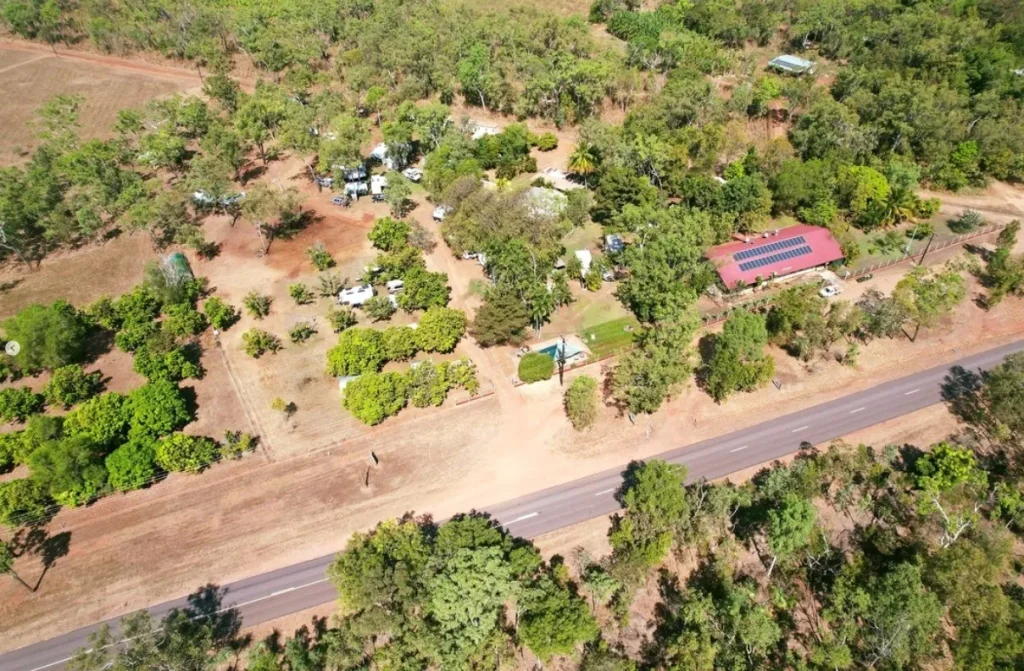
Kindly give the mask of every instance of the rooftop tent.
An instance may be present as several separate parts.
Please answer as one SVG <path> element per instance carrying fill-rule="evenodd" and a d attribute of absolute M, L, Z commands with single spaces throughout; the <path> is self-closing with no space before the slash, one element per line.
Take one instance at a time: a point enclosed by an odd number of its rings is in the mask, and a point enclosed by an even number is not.
<path fill-rule="evenodd" d="M 780 55 L 769 62 L 768 67 L 793 74 L 801 74 L 813 72 L 814 66 L 814 62 L 792 55 Z"/>

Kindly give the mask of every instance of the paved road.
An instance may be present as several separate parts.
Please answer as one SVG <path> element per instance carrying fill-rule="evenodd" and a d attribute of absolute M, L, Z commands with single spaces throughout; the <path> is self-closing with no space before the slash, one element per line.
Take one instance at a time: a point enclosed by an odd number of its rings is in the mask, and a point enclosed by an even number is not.
<path fill-rule="evenodd" d="M 664 453 L 657 458 L 687 465 L 691 478 L 716 478 L 796 452 L 802 442 L 819 444 L 942 401 L 940 388 L 951 367 L 958 366 L 971 370 L 990 368 L 1012 353 L 1024 350 L 1024 340 L 928 370 L 722 436 Z M 621 483 L 621 467 L 485 508 L 517 536 L 530 538 L 618 510 L 614 495 Z M 225 607 L 238 608 L 246 625 L 254 625 L 334 600 L 337 594 L 324 575 L 332 554 L 226 585 Z M 36 671 L 59 668 L 85 642 L 88 635 L 99 627 L 99 623 L 0 656 L 0 668 L 9 671 Z M 175 607 L 185 605 L 184 597 L 149 609 L 158 617 Z"/>

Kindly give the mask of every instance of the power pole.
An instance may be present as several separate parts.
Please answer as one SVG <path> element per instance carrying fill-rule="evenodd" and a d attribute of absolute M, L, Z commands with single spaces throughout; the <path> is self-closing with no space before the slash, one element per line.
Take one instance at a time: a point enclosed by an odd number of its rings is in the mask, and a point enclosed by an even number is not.
<path fill-rule="evenodd" d="M 556 352 L 558 352 L 558 356 L 556 360 L 559 368 L 559 374 L 560 386 L 564 386 L 564 372 L 566 360 L 565 352 L 566 348 L 566 340 L 564 334 L 561 339 L 561 348 L 556 348 Z"/>

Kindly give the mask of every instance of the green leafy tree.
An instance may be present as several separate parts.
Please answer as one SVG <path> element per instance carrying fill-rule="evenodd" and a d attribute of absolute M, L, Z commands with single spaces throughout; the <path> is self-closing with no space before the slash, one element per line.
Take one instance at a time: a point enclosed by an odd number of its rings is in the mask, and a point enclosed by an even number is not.
<path fill-rule="evenodd" d="M 720 335 L 714 338 L 712 352 L 704 371 L 704 384 L 710 395 L 718 402 L 725 400 L 730 393 L 737 391 L 753 391 L 767 382 L 774 374 L 774 360 L 763 351 L 768 341 L 768 334 L 764 317 L 744 310 L 739 310 L 730 314 Z"/>
<path fill-rule="evenodd" d="M 397 298 L 398 305 L 409 313 L 418 309 L 427 309 L 433 307 L 443 307 L 448 304 L 450 291 L 447 274 L 431 272 L 417 266 L 406 272 L 403 278 L 404 286 L 402 291 Z"/>
<path fill-rule="evenodd" d="M 51 496 L 57 503 L 67 506 L 76 506 L 85 504 L 99 495 L 106 484 L 107 476 L 101 453 L 95 444 L 86 437 L 78 437 L 45 443 L 31 454 L 29 461 L 33 479 L 46 488 Z"/>
<path fill-rule="evenodd" d="M 275 354 L 283 348 L 280 338 L 262 329 L 252 328 L 242 334 L 243 351 L 248 355 L 254 358 L 259 358 L 268 353 Z"/>
<path fill-rule="evenodd" d="M 626 512 L 614 520 L 609 536 L 614 553 L 613 558 L 619 564 L 645 569 L 658 563 L 665 557 L 674 541 L 676 530 L 689 514 L 690 508 L 684 488 L 687 471 L 685 467 L 657 460 L 645 462 L 633 462 L 629 467 L 619 496 Z"/>
<path fill-rule="evenodd" d="M 465 314 L 459 310 L 438 306 L 432 306 L 425 311 L 420 320 L 416 332 L 418 346 L 422 351 L 443 353 L 452 352 L 465 333 L 467 321 Z"/>
<path fill-rule="evenodd" d="M 303 321 L 296 324 L 289 330 L 289 339 L 296 344 L 305 342 L 311 338 L 317 332 L 315 327 L 311 323 Z"/>
<path fill-rule="evenodd" d="M 949 314 L 966 297 L 966 290 L 963 278 L 957 270 L 950 268 L 933 273 L 920 265 L 909 272 L 897 285 L 893 292 L 893 299 L 901 305 L 915 325 L 914 340 L 921 326 L 932 327 L 943 317 Z"/>
<path fill-rule="evenodd" d="M 203 308 L 204 313 L 212 326 L 216 329 L 221 330 L 226 330 L 240 319 L 238 312 L 234 307 L 217 297 L 211 297 L 205 301 Z"/>
<path fill-rule="evenodd" d="M 210 438 L 179 433 L 175 433 L 156 443 L 154 460 L 157 465 L 167 471 L 176 472 L 199 473 L 213 463 L 218 457 L 218 444 Z"/>
<path fill-rule="evenodd" d="M 375 295 L 369 299 L 361 306 L 363 310 L 374 322 L 385 321 L 391 318 L 398 309 L 392 303 L 388 296 L 380 295 Z"/>
<path fill-rule="evenodd" d="M 262 319 L 269 314 L 271 305 L 271 297 L 259 294 L 255 291 L 250 291 L 243 299 L 243 305 L 247 313 L 254 318 L 258 320 Z"/>
<path fill-rule="evenodd" d="M 376 425 L 388 417 L 395 415 L 407 404 L 408 383 L 406 377 L 397 373 L 386 373 L 366 372 L 348 383 L 343 393 L 343 406 L 347 409 L 358 419 L 368 425 Z"/>
<path fill-rule="evenodd" d="M 387 359 L 391 361 L 404 361 L 412 358 L 418 350 L 418 342 L 416 330 L 405 326 L 394 326 L 384 330 L 383 337 Z"/>
<path fill-rule="evenodd" d="M 102 374 L 98 371 L 86 374 L 79 365 L 74 364 L 55 369 L 50 380 L 43 389 L 43 394 L 49 404 L 54 405 L 61 405 L 68 408 L 95 396 L 102 389 Z"/>
<path fill-rule="evenodd" d="M 376 220 L 368 236 L 374 247 L 385 252 L 397 251 L 407 244 L 410 232 L 410 224 L 403 220 L 387 217 Z"/>
<path fill-rule="evenodd" d="M 180 388 L 174 383 L 164 380 L 156 380 L 132 391 L 128 396 L 125 407 L 131 418 L 128 436 L 130 440 L 154 440 L 179 429 L 193 419 Z"/>
<path fill-rule="evenodd" d="M 681 322 L 658 325 L 641 334 L 638 347 L 624 355 L 611 374 L 611 384 L 613 396 L 620 406 L 632 413 L 655 413 L 667 397 L 673 395 L 692 372 L 690 342 L 697 325 L 691 317 Z"/>
<path fill-rule="evenodd" d="M 440 406 L 446 398 L 449 390 L 449 382 L 447 374 L 448 366 L 436 366 L 430 361 L 424 361 L 414 368 L 410 369 L 408 376 L 408 397 L 414 407 L 423 408 L 433 406 Z"/>
<path fill-rule="evenodd" d="M 294 283 L 289 286 L 288 292 L 290 296 L 295 302 L 298 305 L 306 305 L 311 303 L 316 299 L 313 293 L 304 283 Z"/>
<path fill-rule="evenodd" d="M 482 347 L 506 344 L 520 344 L 526 337 L 526 330 L 530 322 L 526 308 L 522 301 L 511 293 L 503 291 L 491 291 L 486 294 L 484 303 L 477 311 L 469 331 Z"/>
<path fill-rule="evenodd" d="M 339 333 L 355 325 L 358 320 L 354 312 L 349 307 L 334 307 L 328 312 L 327 317 L 332 329 L 335 333 Z"/>
<path fill-rule="evenodd" d="M 566 414 L 575 429 L 580 430 L 587 428 L 593 424 L 598 414 L 598 388 L 597 381 L 591 377 L 583 375 L 574 379 L 565 392 L 564 403 Z"/>
<path fill-rule="evenodd" d="M 376 330 L 363 328 L 349 328 L 339 335 L 338 344 L 330 349 L 327 354 L 327 373 L 333 376 L 350 376 L 379 371 L 387 359 L 387 351 L 382 332 Z"/>
<path fill-rule="evenodd" d="M 131 420 L 131 409 L 128 403 L 128 396 L 115 392 L 107 392 L 82 403 L 66 415 L 62 431 L 69 436 L 85 436 L 106 450 L 110 450 L 126 440 Z"/>
<path fill-rule="evenodd" d="M 384 198 L 390 208 L 391 213 L 393 217 L 404 217 L 410 210 L 412 191 L 412 187 L 409 181 L 400 173 L 393 171 L 387 174 L 388 185 L 384 192 Z"/>
<path fill-rule="evenodd" d="M 154 447 L 152 443 L 139 441 L 130 441 L 122 445 L 108 455 L 105 460 L 105 466 L 108 472 L 108 480 L 111 487 L 118 491 L 126 492 L 142 488 L 152 481 L 157 473 Z"/>
<path fill-rule="evenodd" d="M 54 369 L 67 365 L 81 362 L 85 355 L 85 347 L 89 329 L 82 315 L 71 305 L 63 301 L 56 301 L 48 306 L 33 304 L 23 309 L 14 316 L 3 321 L 4 340 L 19 342 L 20 351 L 16 358 L 17 366 L 28 373 L 44 369 Z"/>
<path fill-rule="evenodd" d="M 584 601 L 565 586 L 558 584 L 548 576 L 544 576 L 526 590 L 522 600 L 523 611 L 520 622 L 519 634 L 522 640 L 540 659 L 545 660 L 554 655 L 569 655 L 582 643 L 595 639 L 599 633 L 598 625 Z"/>
<path fill-rule="evenodd" d="M 45 406 L 45 400 L 43 395 L 33 392 L 30 387 L 24 386 L 19 388 L 12 387 L 0 389 L 0 420 L 7 422 L 23 422 L 31 416 L 41 412 Z"/>
<path fill-rule="evenodd" d="M 185 338 L 199 335 L 208 327 L 209 323 L 205 315 L 197 310 L 192 305 L 185 303 L 168 306 L 162 325 L 163 329 L 175 336 Z"/>
<path fill-rule="evenodd" d="M 13 527 L 35 523 L 45 520 L 53 512 L 51 508 L 53 501 L 48 492 L 48 488 L 36 478 L 20 478 L 0 483 L 0 523 Z"/>
<path fill-rule="evenodd" d="M 310 260 L 318 271 L 325 271 L 335 266 L 335 260 L 326 249 L 322 242 L 318 242 L 306 249 L 306 253 Z"/>

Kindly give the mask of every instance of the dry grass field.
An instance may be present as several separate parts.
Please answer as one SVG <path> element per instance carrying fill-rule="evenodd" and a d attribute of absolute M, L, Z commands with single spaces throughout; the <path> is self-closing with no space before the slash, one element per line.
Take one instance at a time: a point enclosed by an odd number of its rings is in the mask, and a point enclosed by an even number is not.
<path fill-rule="evenodd" d="M 154 98 L 198 89 L 198 82 L 191 77 L 162 75 L 149 69 L 110 68 L 101 63 L 67 56 L 58 57 L 48 50 L 27 50 L 0 46 L 0 90 L 4 93 L 0 108 L 0 126 L 5 132 L 0 146 L 0 166 L 24 161 L 25 153 L 34 146 L 34 131 L 30 125 L 36 109 L 47 100 L 58 94 L 79 94 L 85 98 L 81 111 L 82 132 L 85 137 L 107 137 L 119 110 L 140 105 Z"/>

